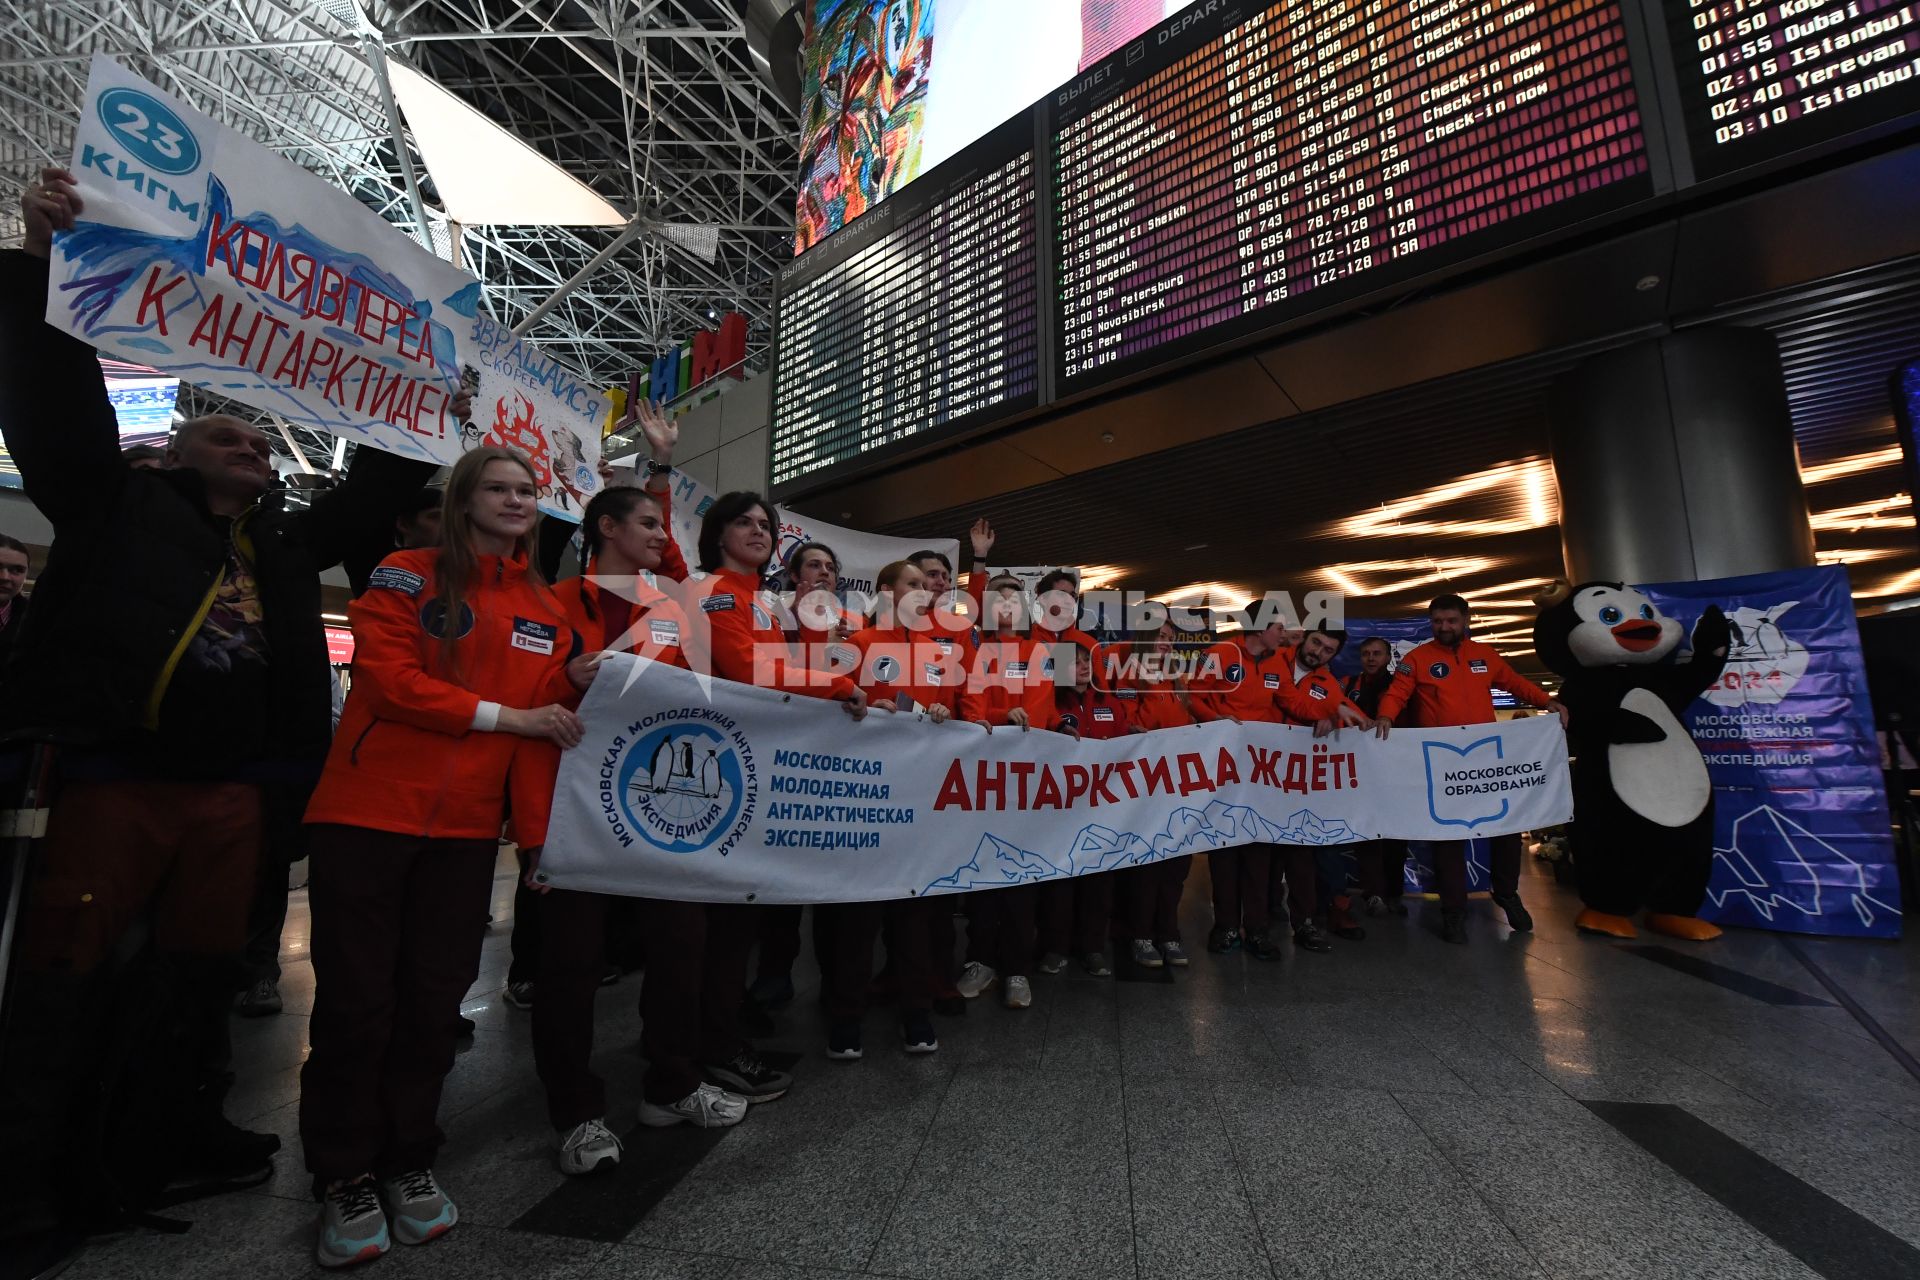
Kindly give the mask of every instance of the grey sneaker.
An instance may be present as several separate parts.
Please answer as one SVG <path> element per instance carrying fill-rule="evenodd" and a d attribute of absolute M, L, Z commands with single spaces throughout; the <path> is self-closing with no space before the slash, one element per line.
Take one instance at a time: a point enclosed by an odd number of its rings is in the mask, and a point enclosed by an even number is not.
<path fill-rule="evenodd" d="M 961 996 L 969 1000 L 974 999 L 994 986 L 998 982 L 998 977 L 994 969 L 978 962 L 969 961 L 965 964 L 955 985 L 956 989 Z"/>
<path fill-rule="evenodd" d="M 1130 952 L 1133 963 L 1141 967 L 1156 969 L 1164 967 L 1166 962 L 1161 953 L 1150 939 L 1137 939 L 1132 939 Z"/>
<path fill-rule="evenodd" d="M 1036 966 L 1040 973 L 1051 975 L 1063 972 L 1069 963 L 1066 956 L 1056 952 L 1047 952 L 1041 957 Z"/>
<path fill-rule="evenodd" d="M 382 1181 L 381 1187 L 391 1221 L 393 1234 L 402 1244 L 413 1245 L 425 1244 L 449 1231 L 458 1221 L 457 1207 L 437 1184 L 431 1169 L 421 1169 Z"/>
<path fill-rule="evenodd" d="M 1005 980 L 1003 991 L 1003 1005 L 1009 1009 L 1028 1009 L 1032 1004 L 1032 995 L 1029 979 L 1023 976 L 1012 976 Z"/>
<path fill-rule="evenodd" d="M 252 1018 L 276 1015 L 282 1012 L 283 1002 L 274 980 L 262 977 L 237 997 L 235 1007 L 240 1016 Z"/>
<path fill-rule="evenodd" d="M 1163 955 L 1167 965 L 1178 967 L 1186 967 L 1190 964 L 1189 957 L 1181 941 L 1176 940 L 1159 943 L 1159 948 Z"/>
<path fill-rule="evenodd" d="M 1110 976 L 1112 972 L 1110 963 L 1103 952 L 1096 951 L 1083 954 L 1082 963 L 1084 971 L 1091 976 L 1099 977 Z"/>
<path fill-rule="evenodd" d="M 388 1252 L 391 1243 L 388 1225 L 375 1185 L 369 1177 L 338 1186 L 329 1191 L 323 1199 L 315 1254 L 318 1265 L 328 1268 L 340 1268 L 375 1259 Z"/>
<path fill-rule="evenodd" d="M 700 1128 L 724 1128 L 737 1124 L 748 1114 L 748 1100 L 708 1083 L 701 1083 L 694 1092 L 672 1104 L 659 1104 L 643 1101 L 639 1109 L 639 1118 L 642 1124 L 651 1127 L 668 1127 L 684 1123 Z"/>
<path fill-rule="evenodd" d="M 621 1140 L 607 1128 L 602 1119 L 592 1119 L 576 1126 L 562 1138 L 556 1162 L 559 1171 L 570 1176 L 581 1176 L 594 1173 L 603 1166 L 612 1166 L 620 1163 L 623 1146 Z"/>

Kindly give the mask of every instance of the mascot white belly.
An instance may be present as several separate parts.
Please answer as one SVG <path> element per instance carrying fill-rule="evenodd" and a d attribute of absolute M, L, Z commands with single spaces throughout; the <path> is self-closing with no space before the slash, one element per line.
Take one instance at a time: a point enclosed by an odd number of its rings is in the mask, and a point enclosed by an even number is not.
<path fill-rule="evenodd" d="M 1608 760 L 1614 791 L 1627 807 L 1646 820 L 1671 828 L 1684 827 L 1702 814 L 1711 797 L 1711 782 L 1704 760 L 1688 733 L 1659 696 L 1645 688 L 1630 689 L 1619 705 L 1625 710 L 1641 715 L 1658 726 L 1664 735 L 1659 742 L 1610 744 Z"/>

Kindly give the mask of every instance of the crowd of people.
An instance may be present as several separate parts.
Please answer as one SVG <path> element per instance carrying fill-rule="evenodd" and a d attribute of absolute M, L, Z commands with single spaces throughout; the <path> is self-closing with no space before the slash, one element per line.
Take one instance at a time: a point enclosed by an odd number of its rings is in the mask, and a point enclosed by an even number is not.
<path fill-rule="evenodd" d="M 25 251 L 0 255 L 0 429 L 55 537 L 26 614 L 27 548 L 0 538 L 0 640 L 7 662 L 0 718 L 22 786 L 52 777 L 45 835 L 33 849 L 0 1054 L 3 1240 L 125 1223 L 160 1202 L 164 1185 L 222 1189 L 264 1179 L 279 1139 L 238 1129 L 222 1113 L 233 1070 L 228 1014 L 274 1014 L 289 861 L 308 858 L 314 996 L 299 1129 L 320 1217 L 317 1260 L 344 1267 L 446 1233 L 459 1212 L 434 1175 L 440 1097 L 466 1024 L 459 1005 L 476 980 L 503 833 L 522 859 L 507 1000 L 526 1011 L 561 1171 L 585 1175 L 623 1156 L 593 1062 L 595 993 L 613 972 L 642 965 L 642 1125 L 732 1126 L 794 1086 L 750 1041 L 792 999 L 803 909 L 640 900 L 544 887 L 536 879 L 560 757 L 584 732 L 576 708 L 607 654 L 624 653 L 838 703 L 849 717 L 913 713 L 931 730 L 948 720 L 1095 740 L 1220 719 L 1360 732 L 1492 721 L 1494 687 L 1536 707 L 1565 711 L 1468 633 L 1468 605 L 1455 595 L 1432 602 L 1433 638 L 1397 664 L 1385 639 L 1359 642 L 1360 673 L 1340 680 L 1330 668 L 1347 635 L 1262 612 L 1264 625 L 1212 642 L 1192 678 L 1110 658 L 1169 653 L 1187 642 L 1169 623 L 1103 646 L 1066 618 L 1036 619 L 1021 581 L 985 571 L 995 534 L 977 522 L 964 583 L 944 554 L 924 550 L 881 569 L 869 612 L 843 608 L 833 548 L 808 542 L 776 565 L 773 507 L 757 493 L 724 494 L 704 514 L 692 565 L 673 536 L 668 486 L 678 428 L 653 406 L 639 410 L 649 458 L 633 476 L 613 475 L 582 513 L 580 575 L 551 581 L 531 467 L 513 451 L 475 447 L 431 490 L 431 466 L 360 448 L 343 482 L 296 509 L 272 502 L 268 438 L 223 415 L 184 422 L 160 459 L 123 458 L 94 352 L 41 320 L 50 238 L 80 210 L 69 175 L 50 169 L 25 198 Z M 859 1060 L 870 1000 L 897 1001 L 903 1051 L 937 1052 L 936 1018 L 994 991 L 1011 1011 L 1032 1006 L 1037 975 L 1191 964 L 1178 913 L 1190 858 L 943 899 L 818 904 L 810 913 L 831 1059 Z M 1403 914 L 1404 845 L 1382 840 L 1342 850 L 1254 844 L 1208 854 L 1214 920 L 1205 948 L 1265 960 L 1364 939 L 1363 917 Z M 320 622 L 320 573 L 344 563 L 354 584 L 352 689 L 339 707 Z M 1468 938 L 1465 842 L 1432 849 L 1446 939 Z M 1532 927 L 1518 893 L 1519 837 L 1492 842 L 1493 899 L 1515 931 Z M 1034 587 L 1073 598 L 1064 570 Z"/>

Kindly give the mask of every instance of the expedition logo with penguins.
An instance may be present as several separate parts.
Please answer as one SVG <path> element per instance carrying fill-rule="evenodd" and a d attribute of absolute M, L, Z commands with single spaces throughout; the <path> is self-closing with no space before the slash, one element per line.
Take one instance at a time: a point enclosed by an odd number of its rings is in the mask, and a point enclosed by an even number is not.
<path fill-rule="evenodd" d="M 732 718 L 707 707 L 683 707 L 656 712 L 632 723 L 608 745 L 601 761 L 598 786 L 601 816 L 623 848 L 630 847 L 636 837 L 664 852 L 683 855 L 715 850 L 726 857 L 751 823 L 758 803 L 758 768 L 748 739 Z"/>

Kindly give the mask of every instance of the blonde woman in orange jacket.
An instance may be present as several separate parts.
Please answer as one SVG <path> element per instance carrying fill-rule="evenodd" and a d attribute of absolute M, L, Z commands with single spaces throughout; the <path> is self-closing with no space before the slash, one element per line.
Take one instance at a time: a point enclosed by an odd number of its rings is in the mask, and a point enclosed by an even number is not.
<path fill-rule="evenodd" d="M 342 1266 L 378 1257 L 396 1236 L 405 1244 L 424 1244 L 451 1229 L 459 1215 L 430 1170 L 443 1136 L 435 1123 L 443 1082 L 453 1062 L 458 1006 L 476 975 L 517 741 L 540 738 L 563 748 L 579 742 L 581 725 L 567 705 L 589 683 L 600 654 L 579 655 L 577 636 L 530 555 L 537 518 L 535 478 L 521 456 L 484 447 L 466 454 L 454 469 L 444 502 L 442 547 L 396 552 L 375 569 L 366 592 L 349 606 L 357 646 L 353 684 L 320 782 L 309 807 L 315 1003 L 310 1026 L 311 1051 L 302 1073 L 300 1132 L 322 1212 L 316 1255 L 322 1266 Z M 516 828 L 517 839 L 537 843 L 543 833 Z"/>

